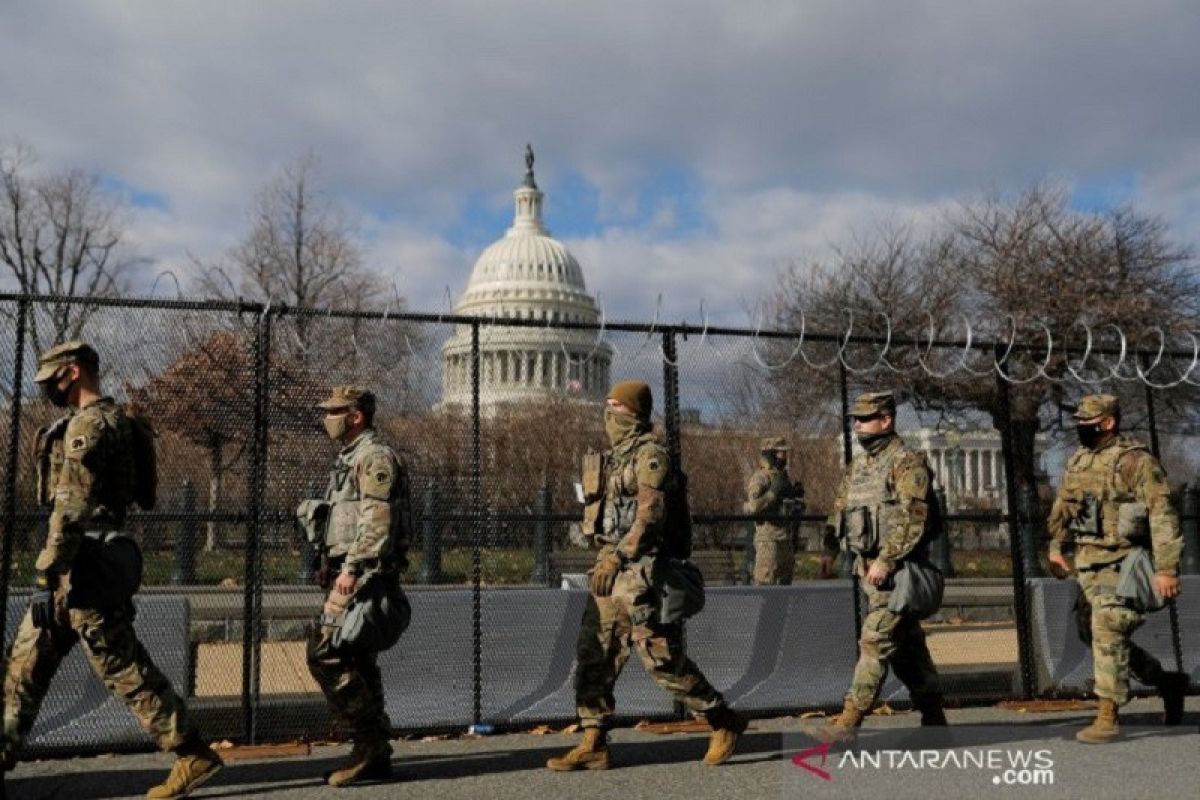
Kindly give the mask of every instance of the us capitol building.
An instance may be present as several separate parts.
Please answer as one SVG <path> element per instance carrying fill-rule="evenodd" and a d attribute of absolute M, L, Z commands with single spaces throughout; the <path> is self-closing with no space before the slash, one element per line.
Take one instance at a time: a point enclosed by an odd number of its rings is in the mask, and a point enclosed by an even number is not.
<path fill-rule="evenodd" d="M 489 318 L 535 320 L 544 324 L 531 327 L 508 327 L 484 323 L 480 327 L 480 407 L 493 411 L 500 404 L 561 398 L 602 402 L 609 388 L 612 347 L 600 341 L 598 330 L 545 327 L 557 322 L 598 323 L 601 317 L 599 306 L 586 287 L 580 262 L 549 233 L 542 220 L 544 193 L 538 189 L 533 170 L 533 150 L 527 146 L 525 179 L 514 192 L 515 210 L 513 225 L 478 257 L 465 291 L 454 308 L 456 314 Z M 471 327 L 460 325 L 442 348 L 442 407 L 471 406 Z"/>

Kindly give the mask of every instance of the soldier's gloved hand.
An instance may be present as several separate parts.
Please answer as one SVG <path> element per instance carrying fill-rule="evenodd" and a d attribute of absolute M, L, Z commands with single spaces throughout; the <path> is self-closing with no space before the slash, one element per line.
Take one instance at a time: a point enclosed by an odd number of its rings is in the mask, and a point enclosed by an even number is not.
<path fill-rule="evenodd" d="M 598 597 L 607 597 L 611 595 L 616 578 L 621 568 L 621 558 L 614 552 L 609 552 L 602 555 L 589 573 L 589 587 L 591 592 Z"/>
<path fill-rule="evenodd" d="M 53 626 L 55 617 L 54 598 L 54 592 L 57 582 L 56 577 L 40 571 L 35 578 L 35 587 L 31 596 L 30 611 L 33 625 L 40 629 L 48 629 Z"/>

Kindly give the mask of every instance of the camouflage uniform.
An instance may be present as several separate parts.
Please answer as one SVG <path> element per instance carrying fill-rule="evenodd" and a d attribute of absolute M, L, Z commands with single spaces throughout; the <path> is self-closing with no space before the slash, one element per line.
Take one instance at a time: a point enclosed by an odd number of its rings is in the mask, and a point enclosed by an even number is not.
<path fill-rule="evenodd" d="M 1075 606 L 1075 618 L 1081 639 L 1092 647 L 1097 696 L 1123 706 L 1128 701 L 1130 672 L 1145 684 L 1160 686 L 1165 674 L 1161 662 L 1129 639 L 1146 617 L 1115 595 L 1121 563 L 1135 546 L 1151 547 L 1157 574 L 1177 576 L 1183 546 L 1178 517 L 1170 501 L 1170 492 L 1162 466 L 1146 448 L 1130 436 L 1114 435 L 1094 449 L 1081 446 L 1070 459 L 1049 516 L 1050 554 L 1062 555 L 1064 547 L 1074 547 L 1074 561 L 1081 590 Z M 1075 416 L 1086 419 L 1116 412 L 1116 399 L 1106 395 L 1084 397 Z"/>
<path fill-rule="evenodd" d="M 399 576 L 407 566 L 407 532 L 402 521 L 408 509 L 407 475 L 395 451 L 381 439 L 373 428 L 368 428 L 342 449 L 331 473 L 324 499 L 331 503 L 325 555 L 331 565 L 359 577 L 358 587 L 363 585 L 365 575 L 392 583 L 394 591 L 399 591 Z M 310 671 L 329 703 L 339 727 L 350 733 L 356 742 L 384 742 L 391 738 L 391 724 L 386 712 L 381 675 L 374 652 L 345 653 L 331 651 L 332 626 L 318 624 L 310 637 L 307 654 Z M 338 387 L 323 408 L 352 407 L 370 393 L 357 387 Z M 331 587 L 325 605 L 326 616 L 335 617 L 344 611 L 352 598 Z"/>
<path fill-rule="evenodd" d="M 803 500 L 803 487 L 790 479 L 785 469 L 781 469 L 778 462 L 768 458 L 768 454 L 788 450 L 786 441 L 781 438 L 767 438 L 761 444 L 759 466 L 747 482 L 747 498 L 743 507 L 745 513 L 778 517 L 796 511 L 790 505 Z M 795 537 L 793 524 L 781 524 L 773 519 L 756 522 L 754 536 L 754 584 L 759 585 L 789 585 L 793 582 L 795 563 Z"/>
<path fill-rule="evenodd" d="M 923 454 L 908 449 L 900 436 L 892 433 L 870 452 L 862 452 L 851 461 L 840 484 L 827 522 L 834 532 L 825 543 L 829 551 L 840 545 L 854 554 L 854 572 L 863 579 L 871 562 L 883 564 L 892 576 L 901 562 L 911 558 L 927 559 L 927 544 L 932 535 L 930 510 L 933 503 L 931 470 Z M 880 588 L 859 580 L 867 600 L 867 613 L 860 633 L 860 653 L 846 701 L 865 714 L 875 701 L 890 664 L 908 689 L 916 709 L 941 709 L 941 695 L 938 674 L 931 658 L 919 620 L 908 614 L 889 611 L 891 576 Z M 894 415 L 894 402 L 890 393 L 870 393 L 859 398 L 851 412 L 853 416 L 867 416 L 882 410 Z"/>
<path fill-rule="evenodd" d="M 134 491 L 131 421 L 112 399 L 104 396 L 71 413 L 65 422 L 39 434 L 39 462 L 49 465 L 40 482 L 41 499 L 52 506 L 47 542 L 35 561 L 37 571 L 57 578 L 54 594 L 54 621 L 48 629 L 35 626 L 30 610 L 23 617 L 10 650 L 4 689 L 4 748 L 11 758 L 21 747 L 34 723 L 49 685 L 60 664 L 78 640 L 94 670 L 109 690 L 123 700 L 161 749 L 179 751 L 198 742 L 184 703 L 138 640 L 133 627 L 134 609 L 130 602 L 119 608 L 97 607 L 96 600 L 71 587 L 71 572 L 80 578 L 87 564 L 76 559 L 85 535 L 120 530 Z M 95 353 L 87 346 L 73 341 L 44 353 L 37 381 L 43 381 L 81 352 Z"/>
<path fill-rule="evenodd" d="M 666 482 L 670 473 L 669 454 L 644 427 L 617 445 L 605 455 L 602 547 L 597 564 L 616 553 L 623 563 L 609 597 L 590 596 L 577 643 L 576 700 L 582 727 L 609 728 L 614 711 L 613 688 L 627 660 L 632 642 L 651 677 L 691 711 L 704 716 L 725 703 L 692 661 L 684 654 L 681 623 L 665 625 L 657 621 L 657 596 L 651 583 L 664 517 Z"/>

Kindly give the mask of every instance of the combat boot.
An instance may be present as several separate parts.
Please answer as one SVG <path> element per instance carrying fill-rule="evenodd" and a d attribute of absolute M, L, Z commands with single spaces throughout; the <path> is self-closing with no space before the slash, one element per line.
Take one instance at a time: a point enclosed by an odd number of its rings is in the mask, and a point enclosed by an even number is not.
<path fill-rule="evenodd" d="M 702 760 L 704 764 L 713 765 L 724 764 L 732 755 L 739 737 L 747 728 L 747 720 L 728 706 L 721 706 L 707 714 L 707 720 L 712 728 L 708 748 Z"/>
<path fill-rule="evenodd" d="M 341 766 L 325 774 L 326 784 L 337 787 L 344 786 L 358 781 L 373 780 L 386 780 L 392 777 L 391 760 L 393 750 L 387 739 L 356 741 L 350 755 Z"/>
<path fill-rule="evenodd" d="M 1184 700 L 1189 688 L 1190 679 L 1186 673 L 1178 672 L 1164 672 L 1157 685 L 1164 707 L 1163 724 L 1169 726 L 1181 724 L 1184 710 Z"/>
<path fill-rule="evenodd" d="M 590 727 L 584 729 L 583 738 L 579 745 L 561 756 L 550 758 L 546 765 L 550 770 L 557 771 L 597 770 L 608 769 L 611 765 L 606 732 L 600 728 Z"/>
<path fill-rule="evenodd" d="M 1104 744 L 1113 742 L 1119 738 L 1119 730 L 1118 707 L 1115 701 L 1101 697 L 1099 703 L 1097 717 L 1090 726 L 1079 731 L 1076 736 L 1077 741 L 1092 744 Z"/>
<path fill-rule="evenodd" d="M 925 727 L 943 727 L 948 725 L 940 695 L 914 700 L 914 708 L 921 713 L 920 726 Z"/>
<path fill-rule="evenodd" d="M 147 800 L 168 800 L 185 797 L 219 772 L 225 766 L 222 760 L 207 744 L 193 743 L 178 748 L 176 752 L 178 757 L 164 783 L 149 789 L 146 795 Z"/>
<path fill-rule="evenodd" d="M 842 743 L 851 741 L 856 737 L 857 731 L 867 713 L 858 708 L 851 700 L 847 699 L 840 715 L 832 720 L 813 727 L 806 728 L 805 732 L 811 737 L 821 742 L 828 743 Z"/>

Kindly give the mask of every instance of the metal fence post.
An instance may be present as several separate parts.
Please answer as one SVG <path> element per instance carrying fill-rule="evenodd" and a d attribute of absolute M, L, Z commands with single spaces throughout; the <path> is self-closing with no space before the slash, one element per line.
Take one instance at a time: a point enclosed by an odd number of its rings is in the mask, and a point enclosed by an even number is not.
<path fill-rule="evenodd" d="M 1184 485 L 1182 493 L 1182 512 L 1181 525 L 1184 541 L 1184 550 L 1182 568 L 1184 574 L 1193 575 L 1200 574 L 1200 488 L 1195 481 Z"/>
<path fill-rule="evenodd" d="M 1014 448 L 1009 384 L 998 371 L 996 379 L 1000 410 L 1002 444 L 1008 512 L 1008 516 L 1015 622 L 1016 622 L 1021 696 L 1027 698 L 1033 696 L 1034 686 L 1032 640 L 1025 580 L 1024 561 L 1021 542 L 1025 525 L 1025 507 L 1020 504 L 1015 480 Z"/>
<path fill-rule="evenodd" d="M 955 577 L 955 572 L 952 560 L 952 545 L 950 541 L 950 528 L 943 523 L 942 535 L 934 540 L 932 550 L 932 559 L 934 563 L 947 579 Z M 948 509 L 945 489 L 940 487 L 935 490 L 936 503 L 938 503 L 942 520 L 947 519 Z"/>
<path fill-rule="evenodd" d="M 266 485 L 266 466 L 269 420 L 269 380 L 272 312 L 269 305 L 258 308 L 259 314 L 252 350 L 254 369 L 254 425 L 250 455 L 250 511 L 246 535 L 243 619 L 242 697 L 244 737 L 252 744 L 257 742 L 257 716 L 261 687 L 261 623 L 263 579 L 262 540 L 267 520 L 265 497 Z"/>
<path fill-rule="evenodd" d="M 439 583 L 442 579 L 442 555 L 440 537 L 440 526 L 434 518 L 435 508 L 435 483 L 432 479 L 427 482 L 423 493 L 422 544 L 422 566 L 420 574 L 421 583 L 432 584 Z"/>
<path fill-rule="evenodd" d="M 472 716 L 473 724 L 481 723 L 482 662 L 481 584 L 482 572 L 481 552 L 484 517 L 482 490 L 482 467 L 480 389 L 480 325 L 477 319 L 471 323 L 472 430 L 471 435 L 471 488 L 473 529 L 472 534 L 472 635 L 473 649 Z"/>
<path fill-rule="evenodd" d="M 839 357 L 839 383 L 841 410 L 841 424 L 844 468 L 848 468 L 853 456 L 851 419 L 849 413 L 850 409 L 848 379 L 848 374 L 844 363 Z M 862 601 L 858 575 L 853 571 L 854 557 L 847 551 L 843 550 L 840 559 L 841 564 L 839 573 L 842 578 L 849 578 L 852 583 L 855 640 L 856 644 L 860 636 L 863 616 Z"/>
<path fill-rule="evenodd" d="M 184 480 L 181 487 L 179 506 L 181 517 L 178 526 L 174 550 L 175 556 L 175 563 L 171 578 L 173 585 L 190 585 L 196 583 L 196 493 L 191 480 Z"/>
<path fill-rule="evenodd" d="M 535 511 L 537 518 L 534 523 L 533 547 L 534 551 L 534 561 L 531 580 L 536 585 L 547 585 L 550 573 L 549 564 L 550 541 L 548 516 L 551 510 L 551 489 L 547 478 L 539 488 L 535 502 Z"/>

